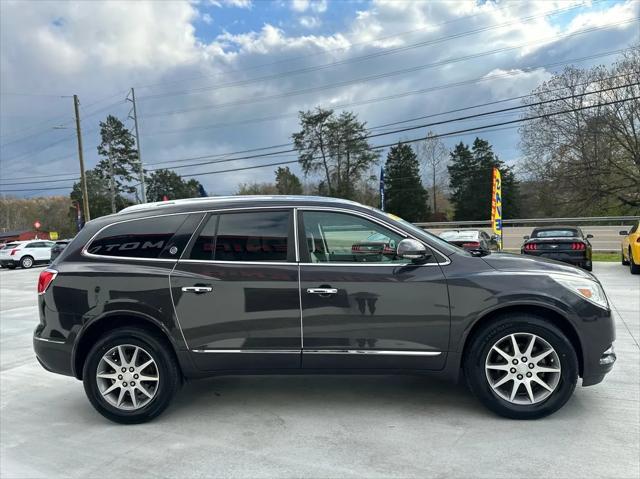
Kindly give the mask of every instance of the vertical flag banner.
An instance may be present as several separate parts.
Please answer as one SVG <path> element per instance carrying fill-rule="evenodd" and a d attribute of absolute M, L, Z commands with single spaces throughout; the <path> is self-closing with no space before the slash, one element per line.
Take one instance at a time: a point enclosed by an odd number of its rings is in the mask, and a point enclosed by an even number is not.
<path fill-rule="evenodd" d="M 495 166 L 493 170 L 492 191 L 492 201 L 491 220 L 493 233 L 499 236 L 499 249 L 502 250 L 503 246 L 502 210 L 502 200 L 501 177 L 500 171 Z"/>
<path fill-rule="evenodd" d="M 384 169 L 385 168 L 381 167 L 380 176 L 380 182 L 379 186 L 380 190 L 380 208 L 383 212 L 385 209 L 384 184 Z"/>

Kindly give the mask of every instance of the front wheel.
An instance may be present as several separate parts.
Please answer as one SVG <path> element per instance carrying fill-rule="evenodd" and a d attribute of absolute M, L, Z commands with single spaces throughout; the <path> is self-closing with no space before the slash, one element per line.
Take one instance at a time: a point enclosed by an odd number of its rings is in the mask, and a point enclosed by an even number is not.
<path fill-rule="evenodd" d="M 146 422 L 158 416 L 170 403 L 179 386 L 179 372 L 174 355 L 166 342 L 144 330 L 136 328 L 122 328 L 109 333 L 95 344 L 89 353 L 83 368 L 83 381 L 86 394 L 90 402 L 99 413 L 117 423 L 132 424 Z"/>
<path fill-rule="evenodd" d="M 25 256 L 20 260 L 20 264 L 23 269 L 28 269 L 32 267 L 34 263 L 34 259 L 30 256 Z"/>
<path fill-rule="evenodd" d="M 525 314 L 505 316 L 481 329 L 473 336 L 464 364 L 465 375 L 472 391 L 486 407 L 498 414 L 512 419 L 536 419 L 554 413 L 566 403 L 574 391 L 578 376 L 578 361 L 574 348 L 564 334 L 551 323 L 539 317 Z"/>

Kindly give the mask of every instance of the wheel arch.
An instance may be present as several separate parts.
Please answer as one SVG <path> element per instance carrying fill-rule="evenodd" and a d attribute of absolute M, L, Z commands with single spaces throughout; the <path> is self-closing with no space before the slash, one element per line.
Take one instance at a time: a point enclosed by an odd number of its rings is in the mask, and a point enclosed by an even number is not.
<path fill-rule="evenodd" d="M 172 340 L 170 335 L 162 325 L 152 318 L 142 315 L 130 312 L 113 312 L 113 313 L 100 317 L 89 324 L 81 333 L 77 339 L 72 354 L 72 371 L 74 376 L 78 379 L 82 380 L 82 370 L 88 354 L 95 343 L 106 333 L 124 327 L 137 327 L 155 336 L 167 345 L 169 350 L 176 360 L 182 374 L 182 367 L 176 347 Z"/>
<path fill-rule="evenodd" d="M 580 338 L 576 330 L 571 321 L 558 311 L 552 308 L 540 305 L 520 304 L 514 305 L 506 305 L 500 308 L 492 310 L 479 317 L 474 323 L 468 331 L 464 340 L 461 365 L 463 364 L 469 349 L 472 338 L 483 328 L 502 317 L 512 314 L 522 313 L 537 316 L 550 322 L 560 329 L 562 333 L 566 336 L 574 348 L 578 359 L 580 378 L 583 374 L 584 360 L 583 350 Z"/>

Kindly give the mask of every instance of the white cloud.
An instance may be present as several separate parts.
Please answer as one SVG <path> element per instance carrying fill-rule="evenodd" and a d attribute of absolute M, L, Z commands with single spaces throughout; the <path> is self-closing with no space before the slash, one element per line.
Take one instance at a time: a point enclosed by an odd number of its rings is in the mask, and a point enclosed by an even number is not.
<path fill-rule="evenodd" d="M 320 19 L 318 17 L 310 16 L 303 16 L 299 18 L 299 22 L 303 27 L 308 28 L 310 29 L 319 27 L 322 23 Z"/>
<path fill-rule="evenodd" d="M 209 0 L 210 4 L 217 7 L 232 7 L 250 9 L 252 8 L 252 0 Z"/>
<path fill-rule="evenodd" d="M 210 24 L 213 22 L 213 19 L 209 13 L 204 13 L 202 16 L 203 23 Z"/>
<path fill-rule="evenodd" d="M 56 95 L 80 94 L 86 158 L 89 168 L 96 164 L 97 123 L 109 112 L 126 119 L 130 104 L 123 102 L 127 89 L 134 85 L 139 102 L 143 156 L 147 163 L 255 148 L 288 141 L 297 127 L 296 112 L 319 105 L 347 105 L 371 126 L 528 93 L 551 74 L 543 68 L 530 71 L 527 67 L 625 47 L 638 35 L 632 24 L 594 35 L 584 35 L 447 65 L 336 88 L 328 88 L 297 95 L 291 93 L 500 48 L 510 47 L 637 14 L 638 3 L 596 4 L 600 11 L 588 10 L 561 24 L 545 16 L 520 22 L 519 17 L 538 15 L 555 8 L 567 8 L 566 2 L 423 2 L 378 1 L 354 5 L 352 19 L 345 18 L 345 27 L 329 35 L 313 29 L 301 35 L 290 35 L 291 24 L 265 24 L 254 31 L 237 27 L 204 44 L 195 29 L 208 21 L 195 2 L 185 0 L 170 2 L 0 2 L 0 76 L 2 92 L 53 94 L 53 97 L 3 96 L 0 105 L 0 145 L 29 133 L 43 131 L 32 138 L 3 147 L 0 156 L 1 177 L 24 176 L 25 164 L 34 175 L 77 171 L 73 130 L 53 130 L 49 127 L 72 118 L 71 100 Z M 233 193 L 238 182 L 273 180 L 272 167 L 199 177 L 211 194 Z M 327 1 L 299 1 L 288 4 L 296 13 L 291 20 L 311 29 L 327 6 Z M 486 134 L 503 158 L 515 157 L 518 136 L 515 130 Z M 178 174 L 197 173 L 258 164 L 258 159 L 177 169 Z M 422 46 L 357 62 L 341 61 L 423 42 Z M 448 88 L 438 87 L 497 74 L 498 79 Z M 431 92 L 401 96 L 381 102 L 368 100 L 433 88 Z M 275 77 L 222 89 L 220 85 L 271 76 Z M 250 1 L 219 2 L 221 6 L 251 7 Z M 436 132 L 448 132 L 458 124 L 435 127 Z M 453 38 L 462 32 L 485 28 L 476 34 Z M 463 122 L 464 126 L 477 126 L 486 120 Z M 472 141 L 473 137 L 457 137 L 446 141 Z M 41 152 L 36 150 L 60 140 L 65 140 Z M 307 68 L 305 74 L 281 74 Z M 338 64 L 314 70 L 316 65 Z M 593 61 L 610 62 L 613 56 Z M 376 144 L 396 138 L 382 137 Z M 427 43 L 445 37 L 447 41 Z"/>

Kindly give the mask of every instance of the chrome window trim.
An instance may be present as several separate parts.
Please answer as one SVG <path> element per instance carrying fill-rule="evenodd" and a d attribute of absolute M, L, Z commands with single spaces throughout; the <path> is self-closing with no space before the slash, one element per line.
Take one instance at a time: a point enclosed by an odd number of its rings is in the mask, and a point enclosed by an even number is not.
<path fill-rule="evenodd" d="M 308 266 L 378 266 L 391 266 L 395 267 L 412 266 L 443 266 L 451 263 L 449 257 L 434 247 L 400 228 L 372 215 L 360 211 L 343 208 L 315 206 L 301 206 L 296 208 L 303 211 L 326 211 L 350 214 L 361 217 L 378 224 L 397 233 L 405 238 L 411 238 L 419 242 L 439 255 L 444 261 L 440 263 L 440 258 L 435 257 L 438 262 L 434 263 L 416 264 L 410 262 L 402 263 L 367 263 L 345 262 L 298 263 L 301 265 Z"/>
<path fill-rule="evenodd" d="M 113 260 L 118 261 L 127 260 L 159 262 L 197 262 L 231 264 L 249 264 L 286 265 L 297 264 L 307 266 L 363 266 L 367 267 L 374 266 L 385 266 L 400 267 L 410 265 L 416 267 L 449 265 L 451 261 L 448 256 L 429 244 L 398 227 L 371 215 L 354 209 L 319 206 L 304 206 L 281 205 L 273 206 L 233 207 L 161 214 L 121 220 L 105 225 L 96 232 L 85 245 L 81 251 L 81 255 L 92 258 Z M 296 262 L 255 262 L 177 259 L 168 259 L 133 257 L 124 257 L 97 255 L 87 251 L 90 245 L 100 233 L 109 227 L 128 222 L 170 216 L 196 214 L 214 214 L 226 212 L 258 210 L 267 210 L 270 209 L 290 209 L 294 212 L 296 248 Z M 405 263 L 351 263 L 347 262 L 307 263 L 300 263 L 299 253 L 297 220 L 297 210 L 308 211 L 331 211 L 356 215 L 374 222 L 394 231 L 404 237 L 413 238 L 432 250 L 440 256 L 437 263 L 415 264 L 409 262 Z M 440 263 L 440 259 L 445 260 Z"/>
<path fill-rule="evenodd" d="M 87 242 L 81 251 L 81 255 L 92 258 L 101 259 L 115 260 L 119 261 L 124 260 L 165 262 L 177 262 L 179 258 L 174 259 L 113 256 L 99 255 L 87 252 L 90 245 L 101 232 L 110 227 L 120 224 L 130 222 L 170 216 L 197 214 L 204 214 L 202 220 L 194 230 L 194 234 L 198 229 L 202 222 L 207 216 L 207 214 L 215 214 L 223 212 L 245 211 L 269 209 L 290 210 L 294 210 L 296 207 L 289 205 L 281 205 L 279 206 L 266 206 L 226 208 L 191 211 L 159 214 L 121 220 L 110 223 L 99 229 Z M 254 262 L 246 262 L 233 261 L 229 263 L 244 264 L 253 264 Z M 180 260 L 183 261 L 194 261 L 215 262 L 207 260 Z M 287 262 L 287 264 L 296 264 L 296 262 Z M 256 263 L 266 263 L 264 262 L 255 262 Z M 189 241 L 193 238 L 193 234 Z"/>

